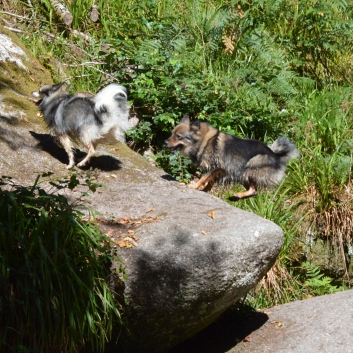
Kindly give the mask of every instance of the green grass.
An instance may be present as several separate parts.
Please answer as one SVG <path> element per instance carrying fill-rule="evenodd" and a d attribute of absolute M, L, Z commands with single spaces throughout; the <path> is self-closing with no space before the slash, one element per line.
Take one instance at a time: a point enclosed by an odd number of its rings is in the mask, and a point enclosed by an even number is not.
<path fill-rule="evenodd" d="M 296 211 L 301 201 L 293 201 L 290 188 L 284 183 L 274 191 L 260 191 L 256 197 L 237 201 L 236 203 L 230 202 L 235 206 L 254 213 L 279 225 L 284 230 L 284 243 L 279 255 L 274 266 L 260 282 L 255 290 L 248 294 L 248 300 L 255 308 L 267 307 L 284 303 L 297 299 L 302 299 L 309 295 L 310 291 L 306 288 L 303 288 L 301 282 L 293 272 L 294 267 L 299 263 L 302 256 L 300 248 L 301 244 L 300 240 L 298 236 L 298 232 L 305 215 L 299 216 Z"/>
<path fill-rule="evenodd" d="M 117 302 L 109 285 L 109 269 L 106 262 L 111 258 L 107 238 L 99 232 L 95 224 L 84 222 L 81 213 L 70 204 L 65 196 L 56 192 L 59 187 L 62 192 L 84 184 L 93 190 L 97 185 L 88 181 L 80 182 L 74 173 L 69 179 L 49 180 L 44 189 L 38 185 L 39 177 L 31 187 L 18 186 L 8 178 L 0 178 L 0 351 L 74 352 L 85 345 L 87 351 L 99 352 L 104 350 L 105 343 L 110 337 L 113 324 L 121 321 Z"/>

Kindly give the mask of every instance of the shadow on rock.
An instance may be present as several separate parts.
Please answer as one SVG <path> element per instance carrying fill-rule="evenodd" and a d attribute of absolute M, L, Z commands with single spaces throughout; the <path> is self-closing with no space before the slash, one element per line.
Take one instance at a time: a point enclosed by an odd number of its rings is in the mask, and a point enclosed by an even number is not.
<path fill-rule="evenodd" d="M 8 145 L 8 147 L 15 151 L 22 147 L 33 148 L 30 144 L 28 140 L 21 134 L 15 131 L 8 129 L 4 128 L 0 126 L 0 142 L 3 142 Z"/>
<path fill-rule="evenodd" d="M 156 237 L 143 249 L 136 249 L 133 258 L 133 264 L 128 260 L 127 265 L 130 269 L 122 297 L 126 298 L 123 319 L 130 333 L 130 338 L 126 335 L 122 341 L 127 341 L 124 352 L 167 352 L 168 347 L 172 347 L 181 342 L 182 337 L 189 338 L 204 329 L 213 322 L 228 308 L 235 302 L 245 295 L 248 289 L 240 286 L 232 291 L 230 282 L 224 281 L 226 274 L 234 278 L 224 267 L 224 260 L 227 256 L 223 249 L 217 241 L 203 242 L 198 242 L 193 233 L 175 224 L 174 230 L 170 227 L 168 237 L 160 236 Z M 238 317 L 231 316 L 226 319 L 228 323 L 223 323 L 223 328 L 217 329 L 218 336 L 222 330 L 223 339 L 214 334 L 214 339 L 217 339 L 216 350 L 206 350 L 210 345 L 209 340 L 202 350 L 195 350 L 193 344 L 188 344 L 184 347 L 191 346 L 189 352 L 221 352 L 225 346 L 233 347 L 235 337 L 243 338 L 251 332 L 251 328 L 244 329 L 244 323 L 239 323 Z M 232 342 L 226 342 L 224 338 L 225 331 L 229 332 Z M 236 325 L 243 330 L 236 335 L 234 332 Z M 263 317 L 254 329 L 267 320 Z M 187 352 L 182 348 L 174 353 Z M 110 346 L 107 352 L 113 352 L 114 348 Z M 153 350 L 150 346 L 153 341 Z"/>
<path fill-rule="evenodd" d="M 30 130 L 30 134 L 39 141 L 38 146 L 44 151 L 50 154 L 54 158 L 63 164 L 67 165 L 69 161 L 68 156 L 65 150 L 61 147 L 56 144 L 53 136 L 49 134 L 40 134 Z M 112 171 L 121 169 L 121 162 L 113 156 L 107 155 L 101 156 L 93 156 L 90 161 L 88 165 L 80 169 L 87 170 L 91 168 L 98 169 L 104 171 Z M 75 158 L 77 161 L 81 160 L 86 156 L 86 152 L 84 152 L 78 149 L 75 149 Z"/>
<path fill-rule="evenodd" d="M 170 175 L 166 174 L 164 175 L 162 175 L 161 178 L 168 181 L 177 181 L 175 178 Z"/>
<path fill-rule="evenodd" d="M 251 340 L 251 333 L 263 326 L 268 320 L 268 316 L 262 312 L 258 312 L 248 306 L 239 303 L 228 310 L 215 322 L 199 333 L 195 336 L 181 343 L 167 353 L 223 353 L 227 352 L 237 345 L 239 342 L 244 341 Z"/>

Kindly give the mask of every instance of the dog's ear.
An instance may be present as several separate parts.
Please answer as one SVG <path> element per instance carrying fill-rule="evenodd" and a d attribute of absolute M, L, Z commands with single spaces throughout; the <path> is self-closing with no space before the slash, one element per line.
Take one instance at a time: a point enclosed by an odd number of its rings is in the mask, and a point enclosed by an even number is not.
<path fill-rule="evenodd" d="M 59 90 L 61 90 L 62 86 L 63 86 L 64 82 L 61 82 L 57 84 L 54 84 L 51 88 L 52 91 L 55 92 Z"/>
<path fill-rule="evenodd" d="M 192 121 L 190 125 L 190 129 L 194 131 L 199 131 L 200 129 L 200 122 L 199 120 L 195 120 L 193 121 Z"/>
<path fill-rule="evenodd" d="M 190 118 L 188 114 L 185 114 L 180 122 L 180 124 L 183 124 L 190 125 Z"/>
<path fill-rule="evenodd" d="M 65 84 L 62 83 L 62 85 L 60 89 L 61 91 L 68 92 L 71 86 L 71 83 Z"/>

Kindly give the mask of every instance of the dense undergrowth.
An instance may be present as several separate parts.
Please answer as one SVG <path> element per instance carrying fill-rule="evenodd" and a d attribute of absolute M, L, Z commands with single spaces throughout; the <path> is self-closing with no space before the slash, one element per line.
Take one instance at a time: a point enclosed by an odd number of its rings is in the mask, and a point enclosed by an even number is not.
<path fill-rule="evenodd" d="M 71 80 L 74 91 L 95 91 L 108 82 L 116 80 L 128 88 L 133 111 L 140 119 L 139 125 L 130 132 L 130 141 L 135 149 L 142 152 L 148 149 L 154 151 L 157 164 L 183 183 L 192 179 L 197 171 L 190 161 L 178 155 L 170 154 L 162 145 L 185 112 L 222 130 L 239 136 L 256 138 L 271 143 L 277 136 L 286 135 L 295 141 L 301 154 L 300 159 L 290 163 L 285 180 L 277 190 L 263 192 L 255 198 L 236 202 L 236 206 L 256 213 L 279 224 L 285 232 L 285 243 L 276 263 L 254 291 L 248 297 L 251 304 L 257 307 L 268 306 L 343 289 L 351 285 L 353 245 L 352 232 L 353 196 L 351 174 L 353 141 L 352 136 L 353 115 L 352 104 L 353 4 L 344 0 L 273 0 L 265 1 L 186 0 L 178 2 L 167 0 L 128 0 L 102 1 L 97 4 L 97 20 L 92 15 L 92 1 L 64 2 L 75 18 L 70 26 L 65 26 L 53 9 L 49 0 L 35 0 L 27 3 L 19 1 L 7 6 L 7 12 L 17 13 L 20 17 L 7 16 L 8 20 L 15 21 L 18 28 L 31 28 L 29 36 L 25 30 L 20 37 L 51 72 L 55 80 L 62 79 L 61 66 Z M 234 190 L 218 188 L 214 193 L 225 200 Z"/>
<path fill-rule="evenodd" d="M 110 337 L 113 325 L 120 322 L 120 315 L 114 293 L 109 283 L 109 268 L 108 264 L 112 257 L 108 238 L 100 233 L 95 223 L 83 222 L 83 215 L 78 209 L 80 199 L 70 203 L 65 193 L 80 188 L 83 195 L 88 193 L 83 190 L 94 191 L 100 185 L 88 176 L 74 174 L 64 178 L 53 177 L 49 172 L 38 177 L 34 184 L 29 187 L 18 185 L 8 177 L 0 177 L 0 282 L 0 352 L 48 352 L 77 351 L 84 347 L 85 351 L 99 352 L 103 351 L 106 341 Z"/>

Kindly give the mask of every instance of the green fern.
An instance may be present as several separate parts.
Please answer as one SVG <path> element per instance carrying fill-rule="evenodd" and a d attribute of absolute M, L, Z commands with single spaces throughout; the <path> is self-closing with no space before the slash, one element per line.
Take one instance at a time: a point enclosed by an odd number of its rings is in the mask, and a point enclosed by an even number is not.
<path fill-rule="evenodd" d="M 314 265 L 308 262 L 303 262 L 302 266 L 305 271 L 308 278 L 304 283 L 307 287 L 309 287 L 315 295 L 322 295 L 342 291 L 344 287 L 338 287 L 333 284 L 332 285 L 333 279 L 329 277 L 324 275 L 321 271 L 320 267 Z"/>

